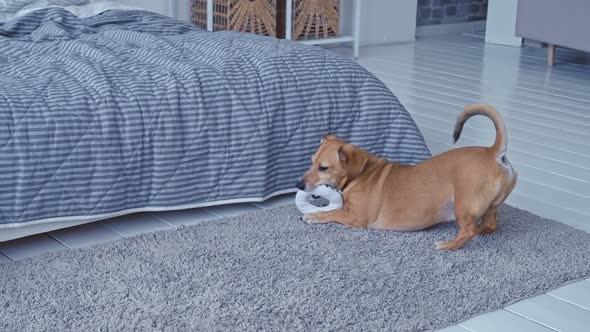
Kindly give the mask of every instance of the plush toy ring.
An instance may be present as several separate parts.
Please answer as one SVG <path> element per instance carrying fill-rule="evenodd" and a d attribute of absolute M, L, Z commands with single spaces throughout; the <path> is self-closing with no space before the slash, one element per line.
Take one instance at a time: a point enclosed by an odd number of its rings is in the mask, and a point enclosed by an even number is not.
<path fill-rule="evenodd" d="M 342 193 L 337 189 L 329 185 L 320 185 L 310 192 L 299 190 L 296 195 L 295 202 L 298 209 L 305 214 L 323 211 L 329 211 L 342 208 L 343 204 L 343 200 Z M 312 201 L 316 200 L 321 197 L 329 202 L 326 206 L 313 205 Z"/>

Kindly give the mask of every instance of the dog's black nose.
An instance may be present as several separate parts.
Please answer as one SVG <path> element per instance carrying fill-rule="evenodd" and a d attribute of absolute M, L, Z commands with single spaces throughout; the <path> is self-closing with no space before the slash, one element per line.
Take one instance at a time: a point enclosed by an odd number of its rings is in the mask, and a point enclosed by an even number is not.
<path fill-rule="evenodd" d="M 299 179 L 296 184 L 296 188 L 300 190 L 305 190 L 305 182 L 301 179 Z"/>

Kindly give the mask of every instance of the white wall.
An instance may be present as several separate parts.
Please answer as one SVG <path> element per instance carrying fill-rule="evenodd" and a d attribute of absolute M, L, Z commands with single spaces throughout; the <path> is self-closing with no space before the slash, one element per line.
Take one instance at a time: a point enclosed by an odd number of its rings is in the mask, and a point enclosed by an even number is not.
<path fill-rule="evenodd" d="M 129 4 L 136 7 L 143 8 L 147 10 L 163 14 L 172 16 L 169 11 L 169 0 L 114 0 L 121 3 Z M 179 19 L 185 20 L 189 20 L 190 14 L 190 8 L 189 6 L 190 0 L 176 0 L 176 4 L 175 4 L 177 13 L 176 14 Z"/>
<path fill-rule="evenodd" d="M 182 20 L 189 21 L 190 19 L 190 0 L 177 0 L 177 5 L 176 3 L 177 11 L 177 18 Z"/>
<path fill-rule="evenodd" d="M 361 4 L 361 44 L 364 45 L 409 41 L 415 39 L 416 20 L 417 0 L 360 0 Z M 168 6 L 168 0 L 117 0 L 117 1 L 160 13 L 169 15 Z M 352 27 L 352 0 L 342 0 L 342 11 L 341 16 L 343 33 L 350 34 Z M 176 0 L 177 18 L 184 20 L 189 20 L 190 14 L 190 0 Z"/>
<path fill-rule="evenodd" d="M 521 46 L 523 39 L 515 36 L 517 10 L 517 0 L 490 0 L 488 6 L 485 42 L 489 43 L 516 46 Z"/>
<path fill-rule="evenodd" d="M 168 14 L 168 0 L 115 0 L 118 2 L 131 5 L 135 7 L 139 7 L 151 11 L 163 14 Z"/>
<path fill-rule="evenodd" d="M 369 45 L 411 41 L 415 39 L 416 23 L 417 0 L 358 0 L 362 2 L 361 9 L 361 45 Z M 341 16 L 344 21 L 350 23 L 347 17 Z"/>

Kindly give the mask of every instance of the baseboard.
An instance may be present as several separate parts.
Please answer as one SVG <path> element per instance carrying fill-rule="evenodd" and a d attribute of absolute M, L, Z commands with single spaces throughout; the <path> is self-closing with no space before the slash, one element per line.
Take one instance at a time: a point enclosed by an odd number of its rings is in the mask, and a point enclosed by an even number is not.
<path fill-rule="evenodd" d="M 413 42 L 414 42 L 416 38 L 411 38 L 413 39 L 389 41 L 377 42 L 370 42 L 372 41 L 365 42 L 361 41 L 360 44 L 361 47 L 381 46 L 392 45 Z"/>
<path fill-rule="evenodd" d="M 454 23 L 446 24 L 441 24 L 420 26 L 416 27 L 416 38 L 424 37 L 442 35 L 449 34 L 470 33 L 474 33 L 484 31 L 486 26 L 486 21 L 475 21 L 471 22 Z"/>

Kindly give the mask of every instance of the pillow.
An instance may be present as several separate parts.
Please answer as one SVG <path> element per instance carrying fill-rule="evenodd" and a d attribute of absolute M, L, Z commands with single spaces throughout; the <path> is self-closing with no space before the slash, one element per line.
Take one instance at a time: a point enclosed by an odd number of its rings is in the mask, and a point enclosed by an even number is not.
<path fill-rule="evenodd" d="M 142 10 L 139 7 L 126 5 L 116 2 L 101 0 L 31 0 L 26 1 L 24 0 L 9 1 L 11 0 L 0 0 L 0 6 L 10 2 L 10 7 L 14 3 L 18 1 L 21 5 L 26 2 L 25 7 L 22 7 L 15 12 L 4 11 L 0 10 L 0 25 L 14 18 L 25 15 L 31 12 L 42 8 L 53 7 L 60 7 L 70 12 L 79 17 L 86 17 L 93 16 L 108 10 L 118 9 L 121 10 Z M 76 5 L 71 5 L 72 3 L 76 3 Z"/>
<path fill-rule="evenodd" d="M 23 9 L 35 7 L 60 6 L 82 5 L 90 2 L 92 0 L 0 0 L 0 14 L 15 13 Z"/>

